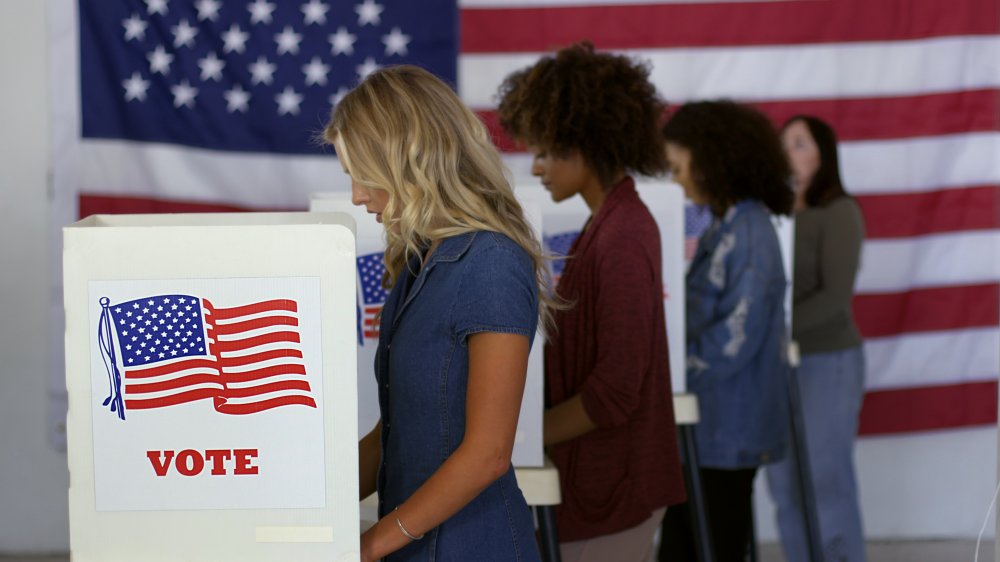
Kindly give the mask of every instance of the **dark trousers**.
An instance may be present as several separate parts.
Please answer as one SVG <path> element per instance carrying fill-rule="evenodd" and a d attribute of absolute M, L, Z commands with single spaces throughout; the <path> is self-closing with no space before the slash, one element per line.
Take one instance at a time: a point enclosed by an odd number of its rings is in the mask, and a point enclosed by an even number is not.
<path fill-rule="evenodd" d="M 750 538 L 753 481 L 758 468 L 732 470 L 704 468 L 699 470 L 705 499 L 709 530 L 715 562 L 745 562 Z M 659 562 L 697 562 L 689 503 L 669 507 L 663 521 L 659 557 Z"/>

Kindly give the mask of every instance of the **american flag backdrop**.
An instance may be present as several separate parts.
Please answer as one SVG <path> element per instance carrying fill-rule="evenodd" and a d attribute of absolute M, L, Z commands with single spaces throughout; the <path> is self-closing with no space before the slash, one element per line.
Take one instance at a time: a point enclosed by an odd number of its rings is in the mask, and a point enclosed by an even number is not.
<path fill-rule="evenodd" d="M 99 334 L 109 365 L 109 396 L 105 403 L 123 420 L 128 411 L 161 408 L 210 399 L 216 411 L 226 414 L 245 415 L 284 406 L 297 405 L 316 407 L 303 362 L 296 301 L 282 299 L 256 302 L 234 307 L 215 307 L 210 300 L 189 295 L 166 294 L 108 305 L 101 322 L 109 321 L 113 329 Z M 124 375 L 116 378 L 118 363 Z"/>
<path fill-rule="evenodd" d="M 839 133 L 845 182 L 863 208 L 868 232 L 854 309 L 867 344 L 868 388 L 860 429 L 867 434 L 915 431 L 993 423 L 996 419 L 1000 342 L 1000 12 L 996 0 L 830 0 L 625 2 L 582 0 L 420 2 L 304 0 L 289 1 L 53 0 L 54 97 L 53 101 L 56 225 L 91 213 L 306 208 L 308 193 L 347 187 L 331 155 L 312 143 L 338 93 L 377 65 L 416 61 L 450 81 L 491 128 L 516 177 L 529 177 L 529 159 L 496 127 L 496 90 L 504 75 L 534 62 L 541 53 L 582 39 L 647 60 L 655 83 L 668 102 L 725 97 L 756 104 L 779 124 L 794 113 L 812 113 L 830 122 Z"/>

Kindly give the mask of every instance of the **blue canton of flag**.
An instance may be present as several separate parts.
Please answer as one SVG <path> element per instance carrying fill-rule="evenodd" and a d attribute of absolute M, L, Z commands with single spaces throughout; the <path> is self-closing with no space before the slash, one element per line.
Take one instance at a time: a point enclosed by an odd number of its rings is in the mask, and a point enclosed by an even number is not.
<path fill-rule="evenodd" d="M 579 235 L 579 231 L 571 231 L 551 235 L 543 237 L 543 243 L 547 251 L 558 257 L 564 257 L 568 255 L 573 243 Z M 558 279 L 564 271 L 566 259 L 555 259 L 550 262 L 554 280 Z"/>
<path fill-rule="evenodd" d="M 172 143 L 220 150 L 289 153 L 316 153 L 319 149 L 313 138 L 327 120 L 331 109 L 358 81 L 382 66 L 407 63 L 420 65 L 452 84 L 456 82 L 458 11 L 455 0 L 394 0 L 320 1 L 127 0 L 115 2 L 80 0 L 82 131 L 83 137 Z"/>
<path fill-rule="evenodd" d="M 204 327 L 199 298 L 187 295 L 162 295 L 149 298 L 125 302 L 112 307 L 112 314 L 120 343 L 122 363 L 127 368 L 147 365 L 171 359 L 193 356 L 207 356 Z"/>
<path fill-rule="evenodd" d="M 107 297 L 101 300 L 103 309 L 98 329 L 98 338 L 108 376 L 109 393 L 102 405 L 107 406 L 121 419 L 125 419 L 124 381 L 131 369 L 139 369 L 169 361 L 209 357 L 207 336 L 200 299 L 189 295 L 176 295 L 172 294 L 128 301 L 112 305 Z M 125 370 L 125 377 L 119 369 L 119 362 Z"/>
<path fill-rule="evenodd" d="M 382 287 L 382 280 L 385 270 L 382 252 L 359 256 L 357 260 L 357 267 L 359 275 L 363 305 L 358 317 L 359 332 L 363 334 L 364 338 L 377 339 L 379 334 L 378 324 L 376 318 L 383 306 L 388 295 L 388 291 Z"/>

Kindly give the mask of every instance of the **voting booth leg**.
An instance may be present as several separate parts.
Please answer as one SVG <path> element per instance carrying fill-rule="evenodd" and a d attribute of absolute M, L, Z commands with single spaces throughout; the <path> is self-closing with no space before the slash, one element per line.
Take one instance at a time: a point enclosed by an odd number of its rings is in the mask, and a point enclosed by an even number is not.
<path fill-rule="evenodd" d="M 697 462 L 697 452 L 694 428 L 692 424 L 679 425 L 682 456 L 687 460 L 683 465 L 688 496 L 689 510 L 694 537 L 695 548 L 699 562 L 710 562 L 714 560 L 709 533 L 706 505 Z"/>
<path fill-rule="evenodd" d="M 749 504 L 749 512 L 748 517 L 749 525 L 747 545 L 748 552 L 747 559 L 750 562 L 758 562 L 759 559 L 755 517 L 753 497 L 753 493 L 751 490 L 751 498 Z"/>
<path fill-rule="evenodd" d="M 790 437 L 795 445 L 792 449 L 792 459 L 797 477 L 800 494 L 801 508 L 806 524 L 807 542 L 810 558 L 814 562 L 823 562 L 823 557 L 814 490 L 808 456 L 808 447 L 797 374 L 797 364 L 790 369 L 789 384 Z"/>
<path fill-rule="evenodd" d="M 536 515 L 538 522 L 540 538 L 540 547 L 542 560 L 546 562 L 561 562 L 561 557 L 560 553 L 554 506 L 549 505 L 535 506 Z"/>

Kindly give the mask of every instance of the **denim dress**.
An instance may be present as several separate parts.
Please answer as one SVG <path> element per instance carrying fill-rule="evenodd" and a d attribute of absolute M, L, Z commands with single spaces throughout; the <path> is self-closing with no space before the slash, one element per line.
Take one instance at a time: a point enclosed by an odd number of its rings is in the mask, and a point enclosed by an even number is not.
<path fill-rule="evenodd" d="M 481 332 L 521 334 L 533 340 L 538 318 L 538 296 L 532 259 L 522 248 L 501 233 L 478 231 L 444 239 L 420 271 L 414 262 L 400 274 L 384 305 L 375 365 L 382 425 L 382 456 L 377 481 L 380 517 L 391 516 L 392 510 L 407 500 L 442 464 L 462 442 L 465 433 L 468 372 L 467 336 Z M 386 557 L 385 561 L 539 561 L 532 517 L 511 468 L 462 509 L 419 540 Z"/>
<path fill-rule="evenodd" d="M 687 349 L 687 388 L 698 397 L 700 421 L 695 427 L 700 465 L 709 468 L 734 469 L 752 468 L 778 460 L 785 455 L 788 413 L 787 379 L 789 371 L 786 349 L 788 339 L 784 303 L 787 282 L 778 241 L 768 210 L 758 201 L 744 200 L 731 207 L 724 217 L 716 220 L 701 237 L 686 279 Z"/>

